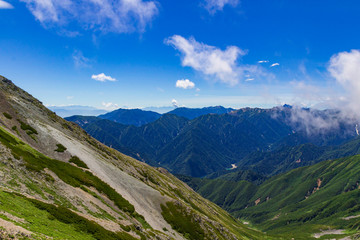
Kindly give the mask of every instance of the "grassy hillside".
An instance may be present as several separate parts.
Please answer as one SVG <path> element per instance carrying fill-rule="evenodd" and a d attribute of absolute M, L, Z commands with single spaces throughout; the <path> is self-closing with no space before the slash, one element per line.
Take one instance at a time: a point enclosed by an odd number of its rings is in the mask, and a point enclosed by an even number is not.
<path fill-rule="evenodd" d="M 360 155 L 350 157 L 325 161 L 312 166 L 302 167 L 271 178 L 258 185 L 245 181 L 228 181 L 221 179 L 189 179 L 190 186 L 195 186 L 197 191 L 203 196 L 213 201 L 227 210 L 235 216 L 251 223 L 270 234 L 283 237 L 288 236 L 305 239 L 309 239 L 313 233 L 328 229 L 345 229 L 346 234 L 338 236 L 352 235 L 360 231 Z"/>
<path fill-rule="evenodd" d="M 92 138 L 77 125 L 64 120 L 47 109 L 40 102 L 5 78 L 0 78 L 0 141 L 0 176 L 2 180 L 0 184 L 0 237 L 5 239 L 14 237 L 19 238 L 48 239 L 199 239 L 197 233 L 201 233 L 201 239 L 263 239 L 265 235 L 261 232 L 245 226 L 216 205 L 201 197 L 187 186 L 162 168 L 153 168 L 104 145 Z M 196 232 L 192 227 L 196 221 Z"/>

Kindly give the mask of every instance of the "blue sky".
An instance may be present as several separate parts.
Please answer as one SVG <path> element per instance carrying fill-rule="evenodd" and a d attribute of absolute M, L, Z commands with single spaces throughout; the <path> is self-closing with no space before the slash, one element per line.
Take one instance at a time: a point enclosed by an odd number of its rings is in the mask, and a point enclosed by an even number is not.
<path fill-rule="evenodd" d="M 18 85 L 48 105 L 83 105 L 109 109 L 120 107 L 139 108 L 153 106 L 167 106 L 174 104 L 195 107 L 221 105 L 238 108 L 247 106 L 270 107 L 282 103 L 313 105 L 350 95 L 358 95 L 353 90 L 360 78 L 355 74 L 348 80 L 345 64 L 356 63 L 359 44 L 360 2 L 356 0 L 341 1 L 329 0 L 310 1 L 260 0 L 187 0 L 180 1 L 146 0 L 19 0 L 0 0 L 0 74 L 12 80 Z"/>

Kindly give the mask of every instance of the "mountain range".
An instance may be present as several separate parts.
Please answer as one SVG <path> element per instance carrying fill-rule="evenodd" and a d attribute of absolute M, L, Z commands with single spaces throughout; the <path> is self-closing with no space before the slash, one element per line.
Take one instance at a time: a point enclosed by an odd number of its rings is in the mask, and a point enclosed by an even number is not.
<path fill-rule="evenodd" d="M 11 239 L 178 239 L 358 239 L 360 235 L 360 154 L 360 139 L 357 134 L 357 124 L 355 120 L 343 119 L 338 111 L 328 110 L 295 109 L 289 106 L 278 107 L 270 109 L 247 108 L 220 114 L 216 113 L 201 115 L 193 119 L 171 114 L 163 114 L 156 120 L 141 126 L 127 125 L 96 117 L 74 116 L 75 123 L 64 120 L 48 109 L 39 101 L 4 77 L 0 77 L 0 175 L 2 179 L 0 187 L 0 239 Z M 125 151 L 121 152 L 102 144 L 88 134 L 98 134 L 100 140 L 107 144 L 112 141 Z M 194 176 L 174 175 L 162 167 L 166 167 L 173 172 L 190 173 Z M 155 166 L 151 166 L 126 155 L 127 152 Z"/>
<path fill-rule="evenodd" d="M 4 77 L 0 77 L 0 175 L 2 179 L 0 187 L 0 239 L 7 239 L 160 239 L 263 239 L 265 234 L 241 223 L 219 207 L 199 195 L 163 168 L 154 168 L 147 165 L 106 146 L 91 137 L 76 124 L 66 121 L 48 109 L 39 101 Z"/>
<path fill-rule="evenodd" d="M 250 108 L 235 110 L 219 107 L 203 109 L 195 109 L 177 108 L 172 113 L 165 114 L 155 121 L 138 127 L 116 123 L 116 122 L 92 117 L 76 116 L 65 119 L 77 123 L 92 136 L 105 144 L 121 151 L 135 158 L 155 166 L 160 166 L 164 167 L 173 173 L 197 177 L 201 177 L 236 166 L 245 167 L 266 161 L 265 156 L 270 159 L 272 154 L 276 154 L 287 149 L 304 144 L 312 144 L 302 149 L 306 151 L 311 151 L 311 147 L 320 149 L 327 146 L 336 146 L 356 137 L 357 133 L 356 128 L 357 124 L 356 120 L 343 119 L 340 112 L 332 110 L 313 110 L 284 106 L 270 109 Z M 286 171 L 301 166 L 313 164 L 310 160 L 304 159 L 283 168 L 284 164 L 279 163 L 274 166 L 273 172 L 269 172 L 271 168 L 265 167 L 270 175 Z M 214 112 L 210 114 L 203 114 L 209 110 Z M 199 115 L 198 117 L 191 119 L 194 115 Z M 322 122 L 332 122 L 326 125 Z M 173 113 L 180 113 L 180 117 Z M 280 161 L 286 161 L 282 157 Z"/>

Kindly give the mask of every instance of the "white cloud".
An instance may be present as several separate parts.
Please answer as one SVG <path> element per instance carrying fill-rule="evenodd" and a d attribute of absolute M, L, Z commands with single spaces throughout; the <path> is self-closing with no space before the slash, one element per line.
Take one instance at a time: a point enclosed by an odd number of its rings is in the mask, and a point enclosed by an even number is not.
<path fill-rule="evenodd" d="M 70 26 L 76 26 L 86 30 L 105 32 L 109 32 L 122 33 L 138 31 L 143 32 L 148 24 L 151 22 L 158 12 L 158 5 L 156 1 L 130 0 L 44 0 L 22 0 L 20 1 L 25 2 L 27 7 L 35 17 L 44 27 L 49 28 L 55 27 L 68 31 L 73 32 Z"/>
<path fill-rule="evenodd" d="M 253 78 L 249 78 L 244 81 L 252 81 L 256 79 Z"/>
<path fill-rule="evenodd" d="M 272 64 L 270 67 L 280 66 L 279 65 L 281 64 L 277 63 Z"/>
<path fill-rule="evenodd" d="M 104 109 L 109 110 L 114 110 L 119 108 L 118 104 L 117 104 L 110 102 L 102 102 L 102 105 Z"/>
<path fill-rule="evenodd" d="M 116 81 L 116 79 L 111 77 L 112 76 L 108 76 L 103 73 L 101 73 L 97 75 L 92 75 L 92 77 L 91 78 L 97 81 L 103 82 L 110 81 Z"/>
<path fill-rule="evenodd" d="M 222 11 L 225 5 L 231 5 L 229 6 L 235 7 L 239 4 L 239 0 L 204 0 L 204 7 L 208 10 L 210 14 L 213 14 L 217 12 L 218 11 Z"/>
<path fill-rule="evenodd" d="M 75 97 L 73 96 L 67 96 L 66 98 L 67 100 L 71 100 Z"/>
<path fill-rule="evenodd" d="M 258 63 L 268 63 L 270 61 L 266 60 L 262 60 L 258 61 Z"/>
<path fill-rule="evenodd" d="M 195 84 L 188 79 L 183 79 L 181 80 L 177 80 L 176 85 L 177 88 L 190 89 L 194 88 L 195 86 Z"/>
<path fill-rule="evenodd" d="M 360 118 L 360 104 L 359 106 L 360 98 L 360 50 L 353 50 L 349 52 L 342 52 L 335 55 L 331 57 L 330 62 L 328 69 L 330 73 L 343 88 L 347 91 L 346 98 L 348 102 L 347 106 L 343 106 L 343 108 L 346 107 L 350 108 L 351 112 L 356 113 Z"/>
<path fill-rule="evenodd" d="M 296 131 L 305 131 L 307 135 L 320 134 L 326 133 L 331 130 L 335 130 L 339 129 L 342 123 L 347 122 L 347 119 L 339 118 L 338 112 L 334 111 L 325 111 L 325 112 L 314 109 L 308 109 L 300 107 L 295 105 L 289 111 L 285 111 L 286 114 L 290 114 L 288 121 Z M 284 112 L 283 107 L 278 108 Z M 277 114 L 274 114 L 273 117 L 277 118 Z"/>
<path fill-rule="evenodd" d="M 85 68 L 90 67 L 90 59 L 85 57 L 81 51 L 75 50 L 72 56 L 75 67 L 80 68 Z"/>
<path fill-rule="evenodd" d="M 0 1 L 0 9 L 13 9 L 14 7 L 9 3 L 5 1 L 1 0 Z"/>
<path fill-rule="evenodd" d="M 263 74 L 261 70 L 258 66 L 250 65 L 237 65 L 237 59 L 247 54 L 245 51 L 235 46 L 229 46 L 224 50 L 219 49 L 219 48 L 198 42 L 193 38 L 185 39 L 183 36 L 175 35 L 165 40 L 165 43 L 172 46 L 182 53 L 182 66 L 186 66 L 191 67 L 207 76 L 215 77 L 215 79 L 230 85 L 236 85 L 242 77 L 248 73 Z"/>
<path fill-rule="evenodd" d="M 179 105 L 177 101 L 178 100 L 172 99 L 171 104 L 172 102 L 172 104 L 175 108 L 179 107 Z"/>

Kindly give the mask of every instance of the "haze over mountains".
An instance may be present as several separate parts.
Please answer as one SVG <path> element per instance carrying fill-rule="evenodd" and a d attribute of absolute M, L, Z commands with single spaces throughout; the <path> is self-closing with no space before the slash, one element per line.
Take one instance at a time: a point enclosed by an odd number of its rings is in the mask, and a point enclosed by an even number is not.
<path fill-rule="evenodd" d="M 75 115 L 95 116 L 97 116 L 101 114 L 105 114 L 107 112 L 106 110 L 98 109 L 93 107 L 87 106 L 73 105 L 69 105 L 71 106 L 49 106 L 49 109 L 55 112 L 56 112 L 56 114 L 62 117 L 69 117 Z"/>
<path fill-rule="evenodd" d="M 141 126 L 154 121 L 158 119 L 163 114 L 148 110 L 136 109 L 124 109 L 120 108 L 116 110 L 110 112 L 106 112 L 103 110 L 98 109 L 89 107 L 77 106 L 69 106 L 67 107 L 50 107 L 51 110 L 55 111 L 58 115 L 63 117 L 82 116 L 97 116 L 98 118 L 112 120 L 112 121 L 127 125 Z M 229 108 L 225 108 L 221 106 L 215 106 L 217 107 L 193 108 L 179 107 L 163 113 L 164 114 L 173 114 L 184 117 L 189 119 L 193 119 L 202 115 L 209 114 L 220 114 L 229 113 L 235 109 Z"/>

